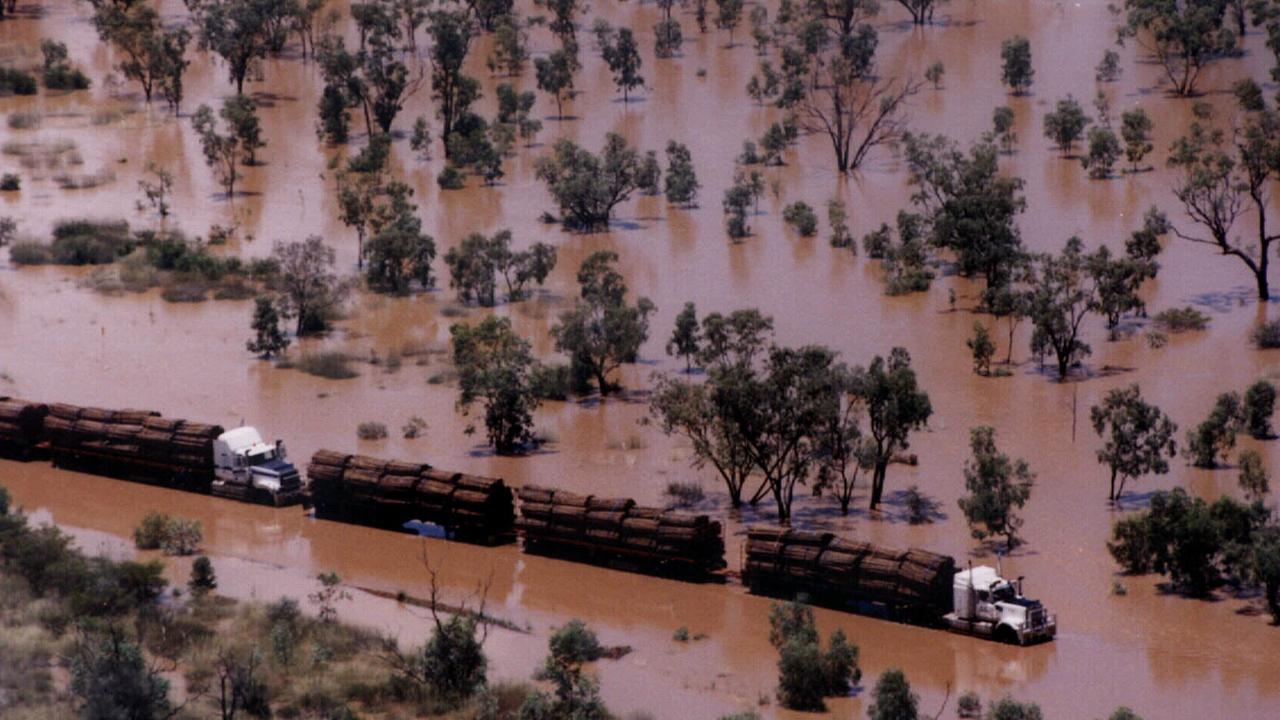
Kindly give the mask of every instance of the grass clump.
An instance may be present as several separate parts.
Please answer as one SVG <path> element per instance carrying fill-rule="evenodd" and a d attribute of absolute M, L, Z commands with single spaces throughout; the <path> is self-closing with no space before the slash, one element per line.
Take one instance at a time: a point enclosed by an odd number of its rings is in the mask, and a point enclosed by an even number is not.
<path fill-rule="evenodd" d="M 5 173 L 0 176 L 0 191 L 11 192 L 20 190 L 21 184 L 21 177 L 15 173 Z"/>
<path fill-rule="evenodd" d="M 701 503 L 705 498 L 705 492 L 701 486 L 694 482 L 682 481 L 672 481 L 667 484 L 664 493 L 674 506 L 682 508 L 695 506 Z"/>
<path fill-rule="evenodd" d="M 15 95 L 35 95 L 37 91 L 37 84 L 34 75 L 14 68 L 0 68 L 0 97 Z"/>
<path fill-rule="evenodd" d="M 153 510 L 145 516 L 134 532 L 135 547 L 142 550 L 160 550 L 170 555 L 184 556 L 193 554 L 198 550 L 203 538 L 201 525 L 198 521 L 172 516 Z"/>
<path fill-rule="evenodd" d="M 351 357 L 345 353 L 337 351 L 323 351 L 318 353 L 303 354 L 296 364 L 296 368 L 308 374 L 328 379 L 348 379 L 356 377 L 358 373 L 351 367 Z"/>
<path fill-rule="evenodd" d="M 1273 349 L 1280 348 L 1280 320 L 1275 320 L 1271 321 L 1265 321 L 1256 326 L 1251 333 L 1250 338 L 1254 345 L 1260 349 Z"/>
<path fill-rule="evenodd" d="M 359 424 L 357 428 L 357 435 L 359 439 L 369 441 L 386 439 L 388 435 L 387 427 L 384 423 L 375 421 L 367 421 Z"/>
<path fill-rule="evenodd" d="M 1189 306 L 1182 308 L 1172 308 L 1164 310 L 1154 316 L 1153 323 L 1159 330 L 1168 333 L 1177 333 L 1204 330 L 1210 320 L 1209 316 L 1193 307 Z"/>
<path fill-rule="evenodd" d="M 19 111 L 10 114 L 7 119 L 7 123 L 9 128 L 17 130 L 34 129 L 39 127 L 42 121 L 42 117 L 39 113 L 33 112 L 26 112 Z"/>

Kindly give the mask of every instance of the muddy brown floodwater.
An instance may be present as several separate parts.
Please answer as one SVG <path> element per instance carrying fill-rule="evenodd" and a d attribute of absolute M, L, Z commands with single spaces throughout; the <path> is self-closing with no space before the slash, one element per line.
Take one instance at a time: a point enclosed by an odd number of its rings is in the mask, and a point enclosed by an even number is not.
<path fill-rule="evenodd" d="M 557 440 L 529 458 L 495 458 L 464 434 L 453 387 L 425 382 L 443 368 L 439 355 L 416 356 L 395 373 L 364 364 L 357 379 L 330 382 L 253 360 L 244 350 L 250 303 L 166 304 L 154 293 L 108 297 L 81 286 L 84 271 L 0 266 L 0 393 L 110 407 L 131 406 L 230 425 L 248 422 L 286 440 L 299 463 L 321 446 L 423 460 L 443 467 L 655 502 L 670 479 L 695 480 L 707 488 L 713 513 L 728 514 L 714 475 L 689 469 L 689 449 L 646 424 L 643 391 L 652 372 L 680 369 L 661 351 L 676 312 L 691 299 L 703 313 L 755 306 L 774 316 L 781 343 L 825 342 L 858 364 L 899 344 L 907 348 L 936 409 L 929 429 L 912 440 L 920 465 L 892 467 L 886 513 L 839 518 L 830 499 L 803 498 L 795 520 L 898 546 L 914 545 L 982 561 L 956 508 L 970 426 L 992 424 L 1003 450 L 1029 459 L 1039 478 L 1025 514 L 1027 544 L 1003 562 L 1061 619 L 1056 643 L 1024 649 L 836 612 L 817 612 L 823 633 L 842 627 L 861 647 L 865 683 L 856 695 L 829 703 L 835 717 L 862 716 L 876 675 L 891 666 L 903 668 L 931 714 L 949 690 L 1035 700 L 1051 718 L 1096 718 L 1125 703 L 1147 718 L 1273 718 L 1280 706 L 1280 635 L 1250 599 L 1189 600 L 1160 592 L 1154 578 L 1121 578 L 1129 594 L 1111 595 L 1116 570 L 1104 546 L 1113 519 L 1086 412 L 1109 389 L 1134 381 L 1184 428 L 1202 420 L 1217 394 L 1280 372 L 1280 357 L 1247 347 L 1250 326 L 1267 315 L 1240 264 L 1188 243 L 1166 239 L 1160 276 L 1142 291 L 1151 311 L 1193 304 L 1212 315 L 1210 327 L 1151 350 L 1139 336 L 1109 342 L 1099 319 L 1088 320 L 1089 379 L 1063 384 L 1051 381 L 1028 356 L 1026 322 L 1017 332 L 1012 377 L 983 379 L 971 373 L 967 347 L 978 286 L 944 276 L 928 292 L 894 299 L 883 295 L 878 264 L 783 229 L 781 206 L 802 198 L 819 209 L 833 195 L 847 200 L 855 236 L 891 221 L 910 196 L 901 162 L 878 150 L 860 173 L 845 179 L 833 173 L 825 139 L 806 137 L 769 176 L 782 191 L 766 197 L 746 243 L 727 242 L 719 202 L 744 138 L 760 136 L 777 112 L 753 105 L 742 91 L 756 60 L 747 42 L 728 49 L 723 33 L 700 35 L 686 13 L 684 57 L 656 62 L 651 52 L 656 6 L 635 2 L 598 2 L 589 14 L 638 29 L 648 89 L 628 105 L 620 101 L 587 32 L 573 120 L 556 121 L 553 104 L 540 94 L 541 145 L 509 161 L 502 184 L 444 193 L 433 182 L 443 160 L 415 158 L 402 134 L 395 141 L 395 170 L 415 187 L 425 226 L 445 252 L 469 232 L 513 228 L 518 246 L 544 240 L 560 247 L 560 264 L 535 300 L 500 308 L 543 358 L 554 354 L 547 329 L 575 291 L 574 272 L 584 255 L 603 247 L 617 251 L 629 285 L 659 306 L 641 362 L 622 373 L 629 393 L 600 402 L 546 404 L 536 419 Z M 316 572 L 334 568 L 352 585 L 422 594 L 424 545 L 451 596 L 461 598 L 490 577 L 490 605 L 533 633 L 496 632 L 487 646 L 502 677 L 526 678 L 541 656 L 550 627 L 581 616 L 609 643 L 633 645 L 635 653 L 599 667 L 605 699 L 618 711 L 645 709 L 662 718 L 705 718 L 754 705 L 773 694 L 776 655 L 767 642 L 768 602 L 732 585 L 693 585 L 523 555 L 514 547 L 482 548 L 309 519 L 300 510 L 263 508 L 5 461 L 0 478 L 24 507 L 75 532 L 88 545 L 128 553 L 123 540 L 146 511 L 159 508 L 201 520 L 225 590 L 239 596 L 305 595 Z M 337 151 L 318 144 L 313 131 L 320 84 L 316 67 L 293 56 L 268 61 L 249 89 L 263 106 L 264 165 L 245 169 L 244 194 L 230 202 L 220 196 L 187 120 L 143 107 L 129 84 L 113 95 L 104 80 L 114 59 L 93 33 L 85 5 L 62 0 L 0 24 L 0 51 L 34 54 L 41 36 L 62 39 L 95 82 L 91 92 L 0 100 L 0 110 L 43 113 L 38 129 L 0 128 L 2 142 L 75 142 L 84 173 L 112 170 L 116 180 L 93 189 L 61 191 L 45 171 L 24 171 L 23 190 L 0 197 L 0 213 L 18 217 L 22 233 L 42 237 L 59 217 L 126 217 L 137 227 L 156 223 L 134 209 L 141 170 L 152 160 L 175 173 L 175 223 L 192 234 L 236 222 L 240 231 L 221 253 L 264 256 L 275 242 L 320 234 L 336 247 L 341 267 L 355 271 L 356 238 L 337 221 L 325 164 Z M 1041 131 L 1042 113 L 1068 92 L 1086 103 L 1094 94 L 1093 67 L 1114 37 L 1105 1 L 958 0 L 941 7 L 936 26 L 912 29 L 899 5 L 884 2 L 877 58 L 882 74 L 919 73 L 935 60 L 946 64 L 942 90 L 923 90 L 913 101 L 911 126 L 969 142 L 988 129 L 993 107 L 1007 103 L 1017 110 L 1018 151 L 1001 162 L 1027 182 L 1022 234 L 1031 250 L 1055 250 L 1071 235 L 1118 249 L 1152 203 L 1183 223 L 1163 170 L 1098 182 L 1050 148 Z M 669 138 L 689 143 L 702 186 L 701 207 L 685 211 L 643 196 L 622 205 L 610 233 L 573 236 L 536 220 L 552 203 L 532 172 L 533 159 L 563 136 L 597 149 L 607 132 L 620 132 L 643 149 L 662 150 Z M 444 289 L 404 299 L 360 295 L 332 337 L 302 343 L 382 355 L 404 347 L 445 347 L 452 293 Z M 1190 103 L 1161 93 L 1158 70 L 1129 47 L 1120 49 L 1124 76 L 1106 87 L 1115 115 L 1140 104 L 1155 119 L 1156 168 L 1190 117 Z M 1248 34 L 1243 57 L 1214 63 L 1201 79 L 1206 101 L 1226 106 L 1229 83 L 1240 76 L 1267 79 L 1268 54 L 1258 33 Z M 1206 497 L 1235 492 L 1235 471 L 1196 471 L 1178 461 L 1169 474 L 1132 483 L 1136 507 L 1149 491 L 1183 485 Z M 1037 75 L 1029 96 L 1010 99 L 999 82 L 999 44 L 1015 32 L 1030 38 Z M 360 594 L 347 616 L 420 641 L 426 623 L 393 603 Z M 186 111 L 232 92 L 221 66 L 198 56 L 189 73 Z M 355 425 L 369 419 L 397 428 L 415 415 L 430 425 L 420 439 L 356 442 Z M 914 483 L 938 501 L 947 518 L 925 526 L 905 523 L 901 492 Z M 486 88 L 481 110 L 492 113 L 494 80 L 484 69 L 485 40 L 468 61 Z M 395 125 L 402 131 L 433 108 L 425 90 L 413 97 Z M 737 566 L 747 515 L 730 521 L 729 564 Z M 670 640 L 679 625 L 709 638 L 683 646 Z M 1273 474 L 1280 468 L 1275 442 L 1259 445 Z M 532 32 L 535 55 L 553 46 L 541 28 Z M 184 12 L 181 3 L 165 0 L 162 11 L 171 20 Z M 14 170 L 18 158 L 3 154 L 0 169 Z M 531 68 L 516 83 L 534 88 Z"/>

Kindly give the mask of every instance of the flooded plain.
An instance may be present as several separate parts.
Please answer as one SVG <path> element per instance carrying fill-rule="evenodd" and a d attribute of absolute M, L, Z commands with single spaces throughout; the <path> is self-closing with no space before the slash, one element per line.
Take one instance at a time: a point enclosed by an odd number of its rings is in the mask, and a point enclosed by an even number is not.
<path fill-rule="evenodd" d="M 738 567 L 745 524 L 769 520 L 766 506 L 731 518 L 714 474 L 689 468 L 689 449 L 645 422 L 650 375 L 684 367 L 662 352 L 675 315 L 688 300 L 703 313 L 755 306 L 773 317 L 781 344 L 826 343 L 857 364 L 900 345 L 908 349 L 935 411 L 928 430 L 912 438 L 918 466 L 891 466 L 886 511 L 869 517 L 863 491 L 846 519 L 830 498 L 799 498 L 795 523 L 986 562 L 957 508 L 970 426 L 992 425 L 1004 452 L 1027 458 L 1039 477 L 1025 514 L 1024 545 L 1002 563 L 1060 618 L 1056 642 L 1024 649 L 826 610 L 817 612 L 823 634 L 840 627 L 862 648 L 863 688 L 829 704 L 833 717 L 863 716 L 876 675 L 901 666 L 930 714 L 964 690 L 1035 701 L 1050 718 L 1102 718 L 1123 703 L 1147 718 L 1273 718 L 1280 699 L 1280 635 L 1255 598 L 1188 599 L 1162 592 L 1153 577 L 1120 578 L 1104 544 L 1115 517 L 1086 411 L 1112 388 L 1134 382 L 1185 430 L 1206 417 L 1216 395 L 1280 373 L 1280 355 L 1251 349 L 1248 331 L 1276 311 L 1256 302 L 1243 265 L 1203 247 L 1167 237 L 1159 277 L 1142 291 L 1150 311 L 1193 305 L 1212 316 L 1207 331 L 1173 336 L 1165 348 L 1150 348 L 1139 333 L 1112 342 L 1100 317 L 1087 320 L 1088 378 L 1057 384 L 1028 355 L 1029 322 L 1018 327 L 1011 377 L 977 377 L 964 341 L 972 332 L 979 286 L 959 277 L 940 277 L 926 294 L 886 297 L 878 263 L 785 229 L 780 212 L 787 202 L 845 199 L 858 238 L 910 204 L 904 167 L 892 153 L 878 149 L 858 174 L 837 176 L 825 137 L 806 137 L 766 174 L 781 194 L 767 193 L 746 242 L 728 241 L 719 204 L 744 139 L 760 137 L 778 111 L 753 105 L 743 90 L 757 62 L 749 41 L 728 48 L 725 32 L 698 33 L 691 14 L 679 13 L 687 37 L 682 58 L 654 60 L 651 28 L 661 13 L 654 4 L 598 2 L 583 19 L 580 94 L 564 121 L 541 93 L 539 145 L 508 161 L 500 184 L 442 192 L 434 181 L 444 162 L 438 144 L 428 161 L 414 156 L 405 137 L 414 117 L 434 112 L 426 89 L 414 96 L 396 122 L 393 171 L 414 187 L 424 225 L 443 253 L 468 233 L 513 229 L 516 247 L 546 241 L 559 247 L 560 263 L 535 299 L 498 308 L 544 359 L 554 355 L 548 329 L 576 292 L 575 269 L 595 249 L 615 250 L 630 288 L 659 306 L 638 364 L 624 368 L 622 396 L 542 406 L 535 421 L 554 441 L 526 458 L 495 457 L 465 434 L 453 387 L 426 381 L 444 370 L 443 354 L 415 354 L 397 371 L 361 363 L 357 379 L 325 380 L 257 361 L 245 349 L 252 302 L 167 303 L 155 292 L 106 296 L 84 287 L 81 269 L 0 267 L 0 394 L 107 407 L 141 407 L 229 426 L 246 422 L 285 440 L 296 463 L 321 447 L 426 461 L 440 467 L 658 503 L 669 480 L 696 480 L 708 491 L 707 510 L 728 518 L 730 568 Z M 277 510 L 5 461 L 0 480 L 27 509 L 115 552 L 148 509 L 200 519 L 225 592 L 240 597 L 305 596 L 315 573 L 335 569 L 350 586 L 425 595 L 424 547 L 452 598 L 463 598 L 487 581 L 492 610 L 531 632 L 494 631 L 486 647 L 501 677 L 526 678 L 541 657 L 550 628 L 576 616 L 634 653 L 599 665 L 604 700 L 616 711 L 646 710 L 660 718 L 710 718 L 772 699 L 777 654 L 767 641 L 769 603 L 732 583 L 697 585 L 523 555 L 515 546 L 483 548 L 310 519 L 297 508 Z M 50 2 L 0 24 L 4 52 L 35 54 L 41 37 L 60 38 L 95 81 L 90 92 L 0 99 L 0 111 L 42 113 L 38 129 L 0 128 L 0 142 L 74 142 L 86 172 L 111 171 L 115 180 L 92 189 L 60 190 L 50 177 L 25 176 L 21 193 L 0 193 L 0 214 L 18 218 L 20 233 L 42 237 L 62 217 L 126 218 L 137 228 L 157 223 L 134 208 L 143 167 L 153 161 L 175 173 L 174 224 L 197 236 L 214 224 L 238 225 L 237 237 L 218 251 L 252 258 L 269 254 L 273 242 L 319 234 L 335 247 L 341 269 L 355 272 L 356 238 L 338 219 L 327 164 L 340 150 L 320 145 L 313 131 L 321 82 L 316 66 L 290 54 L 264 63 L 262 78 L 245 86 L 262 104 L 265 164 L 245 169 L 244 194 L 228 202 L 207 169 L 186 113 L 233 92 L 222 67 L 203 55 L 191 64 L 182 118 L 141 104 L 133 86 L 107 87 L 112 55 L 97 39 L 83 3 Z M 1132 46 L 1119 49 L 1123 76 L 1105 87 L 1115 116 L 1140 104 L 1155 121 L 1154 171 L 1095 181 L 1043 139 L 1040 117 L 1067 93 L 1086 103 L 1095 94 L 1094 66 L 1112 42 L 1115 20 L 1102 1 L 956 0 L 940 7 L 935 26 L 915 29 L 900 6 L 886 2 L 878 19 L 880 74 L 918 76 L 936 60 L 947 67 L 941 89 L 925 88 L 911 100 L 911 127 L 968 143 L 989 130 L 992 108 L 1007 103 L 1016 110 L 1017 150 L 1002 165 L 1026 181 L 1022 236 L 1032 251 L 1057 250 L 1070 235 L 1118 250 L 1151 204 L 1184 225 L 1163 159 L 1190 119 L 1192 101 L 1170 97 L 1157 86 L 1162 73 Z M 554 204 L 533 173 L 533 160 L 563 136 L 597 149 L 610 131 L 659 153 L 670 138 L 689 144 L 702 188 L 697 209 L 670 208 L 661 198 L 638 197 L 621 206 L 609 233 L 570 234 L 537 219 Z M 406 348 L 446 348 L 454 298 L 445 278 L 436 291 L 403 298 L 358 294 L 334 334 L 302 344 L 382 356 Z M 586 31 L 595 16 L 638 30 L 647 89 L 624 104 Z M 1270 57 L 1257 31 L 1246 36 L 1244 56 L 1214 62 L 1202 76 L 1203 100 L 1227 108 L 1235 78 L 1267 79 Z M 1236 492 L 1236 470 L 1197 471 L 1177 458 L 1169 474 L 1130 483 L 1132 509 L 1152 490 L 1184 486 L 1205 498 Z M 419 613 L 360 592 L 344 614 L 417 643 L 427 630 Z M 999 43 L 1015 33 L 1029 37 L 1036 74 L 1029 96 L 1011 98 L 1000 82 Z M 931 524 L 909 525 L 901 493 L 913 483 L 938 502 L 945 517 Z M 486 89 L 480 111 L 491 114 L 495 82 L 483 66 L 488 40 L 483 38 L 468 61 Z M 372 419 L 394 428 L 389 441 L 356 441 L 355 425 Z M 424 437 L 406 441 L 393 431 L 416 415 L 427 421 Z M 1246 441 L 1277 472 L 1278 444 Z M 708 639 L 681 645 L 670 637 L 682 625 Z M 554 47 L 544 28 L 533 29 L 534 55 Z M 186 11 L 171 0 L 160 4 L 167 18 Z M 768 716 L 790 716 L 771 703 L 757 709 Z M 15 170 L 17 158 L 2 155 L 0 170 Z M 993 332 L 1004 357 L 1004 324 Z M 534 89 L 531 67 L 517 85 Z"/>

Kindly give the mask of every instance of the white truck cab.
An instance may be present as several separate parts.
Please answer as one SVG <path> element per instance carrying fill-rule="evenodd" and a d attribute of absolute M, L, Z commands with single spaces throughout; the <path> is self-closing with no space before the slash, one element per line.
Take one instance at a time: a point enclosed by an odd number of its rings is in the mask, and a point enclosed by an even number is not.
<path fill-rule="evenodd" d="M 971 634 L 990 636 L 1001 641 L 1023 645 L 1038 641 L 1051 639 L 1056 633 L 1056 616 L 1049 614 L 1039 601 L 1026 598 L 1022 593 L 1021 580 L 1011 581 L 1002 578 L 996 569 L 988 566 L 976 566 L 956 573 L 953 582 L 953 611 L 944 617 L 951 629 Z"/>
<path fill-rule="evenodd" d="M 237 497 L 253 494 L 267 494 L 279 504 L 280 498 L 300 492 L 301 480 L 297 469 L 288 461 L 285 447 L 282 441 L 271 444 L 265 443 L 257 430 L 249 425 L 224 431 L 213 443 L 215 474 L 213 485 L 215 494 Z"/>

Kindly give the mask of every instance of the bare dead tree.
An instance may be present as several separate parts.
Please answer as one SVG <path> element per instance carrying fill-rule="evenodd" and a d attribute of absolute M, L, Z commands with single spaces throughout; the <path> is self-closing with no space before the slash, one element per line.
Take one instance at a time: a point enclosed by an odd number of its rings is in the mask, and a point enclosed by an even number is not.
<path fill-rule="evenodd" d="M 908 99 L 919 91 L 924 82 L 889 78 L 885 79 L 864 75 L 848 60 L 838 57 L 823 66 L 820 72 L 824 77 L 805 94 L 796 107 L 800 127 L 807 132 L 826 134 L 830 138 L 839 172 L 846 173 L 859 167 L 873 147 L 895 144 L 907 131 L 905 107 Z"/>

